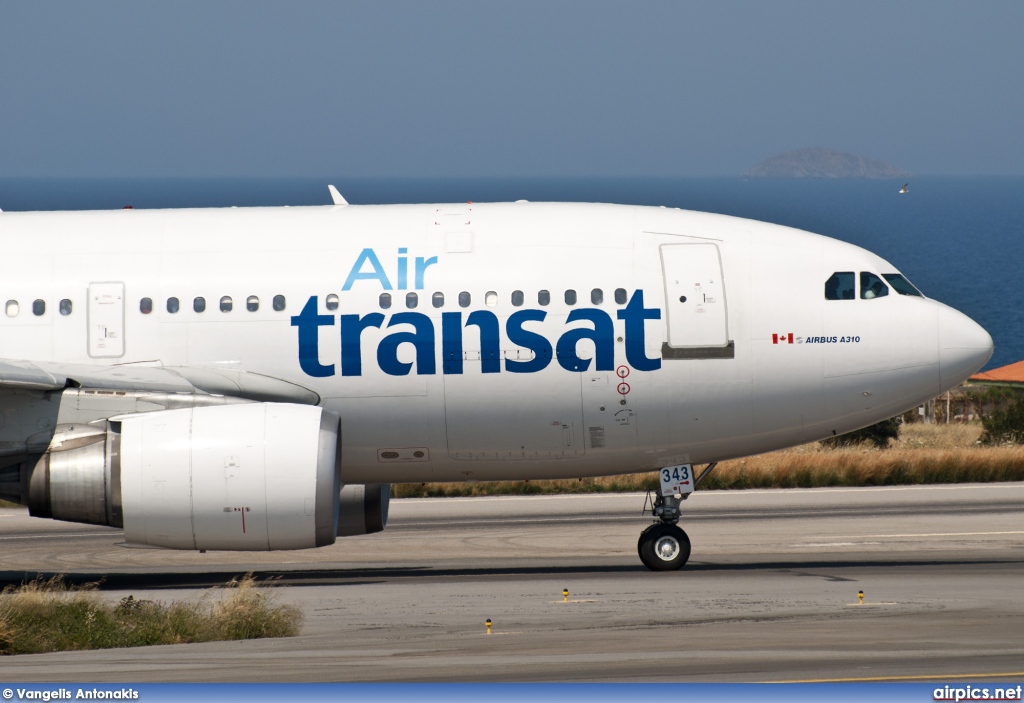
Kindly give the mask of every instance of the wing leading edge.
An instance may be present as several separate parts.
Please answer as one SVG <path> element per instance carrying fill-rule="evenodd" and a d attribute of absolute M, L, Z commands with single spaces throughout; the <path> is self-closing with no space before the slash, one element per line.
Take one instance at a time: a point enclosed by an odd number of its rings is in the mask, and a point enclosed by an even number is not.
<path fill-rule="evenodd" d="M 321 397 L 310 389 L 281 379 L 241 370 L 197 367 L 166 367 L 136 364 L 105 367 L 0 359 L 0 388 L 49 391 L 67 388 L 88 388 L 114 390 L 212 394 L 266 402 L 284 402 L 311 405 L 318 405 Z"/>

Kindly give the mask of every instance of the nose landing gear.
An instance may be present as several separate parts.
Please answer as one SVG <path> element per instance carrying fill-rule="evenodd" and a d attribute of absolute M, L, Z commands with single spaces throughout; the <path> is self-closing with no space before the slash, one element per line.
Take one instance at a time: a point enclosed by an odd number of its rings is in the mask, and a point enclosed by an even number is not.
<path fill-rule="evenodd" d="M 646 528 L 640 535 L 637 547 L 639 556 L 643 564 L 653 571 L 670 571 L 682 568 L 690 556 L 691 544 L 687 535 L 678 525 L 681 504 L 715 467 L 717 462 L 709 464 L 699 477 L 692 478 L 692 468 L 688 465 L 667 468 L 661 470 L 661 494 L 656 496 L 651 503 L 651 513 L 658 521 Z"/>

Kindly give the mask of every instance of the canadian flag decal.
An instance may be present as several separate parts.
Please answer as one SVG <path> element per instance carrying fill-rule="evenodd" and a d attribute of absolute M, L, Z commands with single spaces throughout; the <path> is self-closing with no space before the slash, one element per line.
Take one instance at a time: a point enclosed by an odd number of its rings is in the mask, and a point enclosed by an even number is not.
<path fill-rule="evenodd" d="M 794 344 L 794 337 L 793 333 L 785 333 L 783 334 L 773 334 L 772 336 L 773 344 L 786 343 L 790 344 Z"/>

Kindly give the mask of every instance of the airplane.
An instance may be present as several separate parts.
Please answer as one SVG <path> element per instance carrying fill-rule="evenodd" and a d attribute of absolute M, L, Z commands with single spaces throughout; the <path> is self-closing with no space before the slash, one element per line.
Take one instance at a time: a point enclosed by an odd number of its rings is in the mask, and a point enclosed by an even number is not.
<path fill-rule="evenodd" d="M 332 186 L 332 206 L 2 213 L 0 232 L 0 497 L 28 506 L 31 516 L 122 528 L 127 544 L 186 550 L 291 550 L 333 545 L 337 537 L 378 532 L 387 524 L 390 483 L 563 479 L 659 470 L 662 483 L 637 546 L 642 563 L 656 571 L 679 570 L 691 555 L 690 540 L 679 526 L 683 502 L 718 462 L 828 438 L 889 418 L 955 387 L 987 362 L 994 348 L 990 334 L 964 314 L 923 295 L 896 267 L 865 249 L 817 234 L 747 219 L 661 207 L 533 202 L 350 206 Z"/>

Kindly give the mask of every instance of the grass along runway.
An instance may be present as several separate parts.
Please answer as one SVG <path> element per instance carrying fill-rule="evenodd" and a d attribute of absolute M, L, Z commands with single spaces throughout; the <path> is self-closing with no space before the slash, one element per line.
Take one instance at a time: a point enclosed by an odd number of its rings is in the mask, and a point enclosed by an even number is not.
<path fill-rule="evenodd" d="M 937 424 L 912 423 L 901 426 L 900 438 L 884 450 L 864 445 L 829 449 L 816 442 L 788 449 L 735 460 L 723 461 L 701 485 L 701 489 L 793 488 L 879 486 L 948 483 L 1024 481 L 1024 445 L 985 446 L 978 443 L 982 430 L 980 422 L 969 423 Z M 657 472 L 639 474 L 551 481 L 405 484 L 392 487 L 394 497 L 424 497 L 615 492 L 655 490 L 659 487 Z"/>
<path fill-rule="evenodd" d="M 302 616 L 296 607 L 272 605 L 267 589 L 257 585 L 251 575 L 229 581 L 221 599 L 209 592 L 197 602 L 163 602 L 125 597 L 116 606 L 102 601 L 96 592 L 98 582 L 83 586 L 69 586 L 60 575 L 7 587 L 0 594 L 0 656 L 61 651 L 294 636 L 300 631 Z"/>

